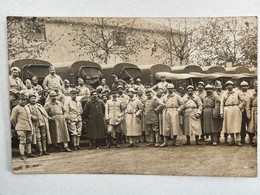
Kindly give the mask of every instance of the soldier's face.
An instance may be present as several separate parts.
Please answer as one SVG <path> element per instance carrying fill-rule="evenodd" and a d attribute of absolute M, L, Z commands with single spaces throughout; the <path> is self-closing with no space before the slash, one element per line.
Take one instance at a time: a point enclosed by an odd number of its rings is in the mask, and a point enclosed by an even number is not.
<path fill-rule="evenodd" d="M 243 92 L 246 92 L 248 90 L 248 86 L 242 86 L 241 88 Z"/>
<path fill-rule="evenodd" d="M 32 77 L 32 83 L 35 85 L 39 84 L 38 83 L 38 79 L 34 77 L 33 79 Z"/>
<path fill-rule="evenodd" d="M 101 84 L 104 85 L 106 84 L 106 80 L 104 79 L 102 79 Z"/>
<path fill-rule="evenodd" d="M 191 88 L 187 90 L 187 94 L 190 96 L 194 95 L 193 94 L 193 88 L 192 90 Z"/>
<path fill-rule="evenodd" d="M 50 68 L 50 74 L 53 75 L 55 74 L 55 69 L 54 68 Z"/>
<path fill-rule="evenodd" d="M 162 92 L 160 91 L 159 90 L 156 94 L 156 95 L 159 99 L 162 95 Z"/>
<path fill-rule="evenodd" d="M 70 94 L 72 99 L 72 100 L 76 100 L 77 94 L 75 93 Z"/>
<path fill-rule="evenodd" d="M 207 95 L 211 95 L 213 92 L 213 90 L 211 89 L 206 89 L 206 91 Z"/>
<path fill-rule="evenodd" d="M 151 92 L 146 92 L 146 95 L 149 100 L 150 98 L 151 100 L 152 96 Z"/>
<path fill-rule="evenodd" d="M 95 92 L 93 92 L 92 95 L 93 98 L 96 99 L 98 98 L 98 94 Z"/>
<path fill-rule="evenodd" d="M 166 81 L 166 78 L 161 78 L 162 83 L 163 82 Z"/>
<path fill-rule="evenodd" d="M 18 77 L 19 75 L 19 71 L 18 71 L 14 69 L 12 73 L 12 74 L 14 77 Z"/>
<path fill-rule="evenodd" d="M 168 93 L 171 94 L 173 94 L 174 90 L 175 89 L 168 89 Z"/>
<path fill-rule="evenodd" d="M 134 80 L 132 80 L 131 79 L 130 84 L 134 84 Z"/>
<path fill-rule="evenodd" d="M 83 80 L 79 80 L 78 82 L 81 87 L 84 83 L 84 81 Z"/>
<path fill-rule="evenodd" d="M 199 84 L 198 86 L 198 90 L 201 91 L 204 89 L 203 85 Z"/>
<path fill-rule="evenodd" d="M 36 102 L 36 97 L 32 96 L 32 98 L 31 96 L 29 100 L 30 104 L 35 104 Z"/>
<path fill-rule="evenodd" d="M 119 88 L 118 91 L 120 95 L 123 94 L 123 89 L 121 88 Z"/>
<path fill-rule="evenodd" d="M 216 85 L 216 89 L 217 91 L 221 91 L 222 90 L 222 86 L 220 85 Z"/>
<path fill-rule="evenodd" d="M 229 92 L 230 91 L 233 89 L 233 85 L 229 84 L 226 86 Z"/>
<path fill-rule="evenodd" d="M 90 84 L 90 80 L 88 79 L 86 79 L 86 84 Z"/>
<path fill-rule="evenodd" d="M 19 99 L 19 105 L 24 106 L 26 105 L 26 99 Z"/>
<path fill-rule="evenodd" d="M 51 101 L 54 101 L 52 102 L 56 101 L 57 97 L 56 99 L 56 96 L 52 96 L 50 97 Z"/>
<path fill-rule="evenodd" d="M 27 89 L 31 89 L 32 85 L 31 87 L 31 83 L 27 82 L 26 85 Z"/>
<path fill-rule="evenodd" d="M 70 85 L 71 84 L 67 81 L 64 83 L 65 87 L 69 87 Z"/>
<path fill-rule="evenodd" d="M 134 93 L 129 91 L 128 94 L 130 98 L 133 98 L 134 97 Z"/>

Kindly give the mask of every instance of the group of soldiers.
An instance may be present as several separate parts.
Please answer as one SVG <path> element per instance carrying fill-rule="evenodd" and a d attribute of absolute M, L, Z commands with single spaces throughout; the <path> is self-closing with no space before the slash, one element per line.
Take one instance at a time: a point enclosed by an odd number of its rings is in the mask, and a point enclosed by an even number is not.
<path fill-rule="evenodd" d="M 86 77 L 84 82 L 83 78 L 78 78 L 78 86 L 72 88 L 68 80 L 62 80 L 60 76 L 56 74 L 55 68 L 51 66 L 42 86 L 39 85 L 37 77 L 25 81 L 25 85 L 19 77 L 20 69 L 13 66 L 9 79 L 10 88 L 11 123 L 18 136 L 21 159 L 25 159 L 25 148 L 28 157 L 35 157 L 31 150 L 31 145 L 36 145 L 39 149 L 38 156 L 48 155 L 47 144 L 54 144 L 59 151 L 72 152 L 69 148 L 69 142 L 75 151 L 81 150 L 80 141 L 82 129 L 86 132 L 89 142 L 89 149 L 100 149 L 102 140 L 106 138 L 106 149 L 114 145 L 119 149 L 122 142 L 129 143 L 126 147 L 138 147 L 140 141 L 147 141 L 147 146 L 162 147 L 168 146 L 168 140 L 172 139 L 172 146 L 178 146 L 177 139 L 178 135 L 186 135 L 185 145 L 191 145 L 191 136 L 195 136 L 195 145 L 201 145 L 201 141 L 206 141 L 210 144 L 215 146 L 220 142 L 221 132 L 224 133 L 225 143 L 240 146 L 245 143 L 246 134 L 249 134 L 250 144 L 256 144 L 253 139 L 257 131 L 257 80 L 254 84 L 254 90 L 250 90 L 247 81 L 240 82 L 241 89 L 235 88 L 232 81 L 225 82 L 227 91 L 222 90 L 221 82 L 216 81 L 214 85 L 205 85 L 201 80 L 198 84 L 198 91 L 191 85 L 177 92 L 173 84 L 167 82 L 165 77 L 161 77 L 161 81 L 154 86 L 141 84 L 141 79 L 131 79 L 129 84 L 113 75 L 114 81 L 110 90 L 106 83 L 106 79 L 102 79 L 101 83 L 95 90 L 91 84 L 91 78 Z M 230 134 L 231 141 L 227 142 Z M 44 102 L 40 101 L 44 98 Z"/>

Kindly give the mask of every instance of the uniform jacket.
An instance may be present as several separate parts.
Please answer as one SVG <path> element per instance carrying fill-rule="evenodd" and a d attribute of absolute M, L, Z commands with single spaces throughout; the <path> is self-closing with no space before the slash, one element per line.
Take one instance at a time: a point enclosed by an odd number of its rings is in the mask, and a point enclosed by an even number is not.
<path fill-rule="evenodd" d="M 50 75 L 47 75 L 44 79 L 43 84 L 43 88 L 46 89 L 52 90 L 55 85 L 56 85 L 60 88 L 59 89 L 63 88 L 64 84 L 63 81 L 60 76 L 56 74 L 54 75 L 48 74 Z"/>
<path fill-rule="evenodd" d="M 105 105 L 105 116 L 106 120 L 109 120 L 109 124 L 112 125 L 117 125 L 121 123 L 123 119 L 123 105 L 121 100 L 117 99 L 114 100 L 113 98 L 109 100 L 108 100 L 106 104 Z"/>
<path fill-rule="evenodd" d="M 65 113 L 65 117 L 71 121 L 74 122 L 82 121 L 81 114 L 82 116 L 83 111 L 82 106 L 80 102 L 78 100 L 74 101 L 71 98 L 65 102 L 64 107 Z"/>

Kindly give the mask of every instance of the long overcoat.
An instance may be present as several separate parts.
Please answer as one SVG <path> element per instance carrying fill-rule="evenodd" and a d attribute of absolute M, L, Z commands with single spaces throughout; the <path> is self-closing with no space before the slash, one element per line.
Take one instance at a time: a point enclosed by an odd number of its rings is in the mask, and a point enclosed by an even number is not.
<path fill-rule="evenodd" d="M 182 135 L 182 131 L 181 127 L 179 111 L 180 111 L 183 109 L 184 103 L 182 99 L 179 95 L 175 94 L 171 94 L 173 95 L 165 95 L 162 100 L 164 104 L 164 108 L 162 112 L 162 134 L 165 136 L 169 136 Z"/>
<path fill-rule="evenodd" d="M 187 136 L 197 135 L 201 135 L 202 133 L 201 125 L 201 121 L 200 117 L 198 118 L 195 117 L 195 114 L 202 114 L 202 104 L 201 100 L 198 96 L 194 95 L 190 96 L 186 94 L 183 98 L 184 104 L 185 104 L 184 109 L 184 130 L 183 134 Z"/>
<path fill-rule="evenodd" d="M 130 98 L 125 111 L 125 116 L 126 134 L 128 136 L 141 136 L 142 134 L 142 126 L 141 115 L 143 111 L 143 106 L 142 102 L 138 99 L 134 97 L 135 98 Z"/>
<path fill-rule="evenodd" d="M 220 99 L 218 95 L 213 93 L 213 94 L 208 96 L 208 95 L 202 99 L 203 105 L 203 128 L 205 134 L 216 133 L 221 131 L 222 127 L 222 122 L 220 116 Z"/>
<path fill-rule="evenodd" d="M 243 107 L 245 103 L 245 98 L 241 92 L 233 89 L 232 91 L 227 91 L 223 94 L 221 102 L 220 114 L 223 114 L 224 119 L 223 122 L 223 127 L 222 129 L 224 133 L 240 133 L 241 129 L 242 118 L 242 114 L 241 110 Z"/>
<path fill-rule="evenodd" d="M 250 99 L 250 102 L 247 107 L 247 114 L 248 118 L 250 118 L 248 130 L 248 132 L 253 133 L 257 132 L 257 94 L 256 91 Z"/>
<path fill-rule="evenodd" d="M 82 119 L 84 120 L 82 121 L 86 123 L 86 128 L 87 134 L 86 134 L 88 138 L 97 139 L 104 138 L 106 134 L 105 117 L 105 106 L 103 101 L 99 99 L 95 100 L 93 99 L 86 103 L 86 104 L 83 110 Z"/>

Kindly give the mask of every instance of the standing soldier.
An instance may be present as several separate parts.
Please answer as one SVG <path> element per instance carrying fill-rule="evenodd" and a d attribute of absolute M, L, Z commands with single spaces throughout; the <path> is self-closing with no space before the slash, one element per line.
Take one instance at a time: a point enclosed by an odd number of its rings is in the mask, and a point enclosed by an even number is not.
<path fill-rule="evenodd" d="M 242 94 L 244 95 L 246 103 L 245 104 L 242 109 L 242 120 L 240 136 L 241 136 L 241 144 L 244 144 L 245 142 L 246 133 L 248 129 L 249 121 L 247 117 L 247 110 L 246 112 L 247 104 L 251 103 L 250 102 L 250 100 L 252 96 L 252 93 L 248 90 L 249 86 L 247 82 L 246 81 L 242 81 L 240 85 Z"/>
<path fill-rule="evenodd" d="M 58 146 L 60 152 L 64 152 L 63 151 L 67 152 L 71 152 L 71 151 L 68 147 L 68 143 L 70 140 L 69 134 L 65 117 L 64 116 L 65 112 L 63 104 L 59 101 L 57 101 L 56 96 L 57 98 L 57 94 L 55 91 L 51 91 L 49 95 L 50 99 L 50 101 L 46 102 L 45 106 L 44 107 L 49 116 L 53 118 L 54 120 L 49 122 L 51 137 L 52 143 L 57 145 L 63 143 L 64 149 L 60 146 L 61 147 Z"/>
<path fill-rule="evenodd" d="M 130 80 L 130 83 L 128 85 L 129 88 L 131 88 L 135 89 L 136 87 L 135 83 L 134 82 L 134 78 L 130 78 L 129 82 Z"/>
<path fill-rule="evenodd" d="M 87 77 L 86 75 L 85 82 L 84 86 L 88 88 L 91 93 L 94 89 L 91 85 L 90 83 L 91 79 L 88 75 Z"/>
<path fill-rule="evenodd" d="M 57 85 L 54 85 L 53 88 L 53 90 L 56 94 L 56 100 L 62 103 L 63 104 L 64 104 L 66 100 L 65 96 L 61 91 Z M 46 97 L 46 102 L 50 101 L 51 97 L 50 99 L 50 95 L 48 95 L 47 99 Z"/>
<path fill-rule="evenodd" d="M 78 84 L 77 89 L 79 92 L 79 94 L 77 95 L 82 96 L 86 96 L 88 100 L 90 97 L 90 89 L 85 85 L 84 84 L 84 80 L 81 78 L 78 79 Z"/>
<path fill-rule="evenodd" d="M 143 111 L 143 105 L 141 101 L 135 97 L 134 96 L 135 91 L 133 88 L 129 88 L 128 93 L 130 99 L 129 99 L 125 112 L 125 116 L 126 132 L 129 139 L 130 145 L 129 143 L 128 147 L 138 147 L 139 136 L 141 136 L 142 132 L 141 126 L 142 128 L 141 119 L 141 115 Z"/>
<path fill-rule="evenodd" d="M 138 78 L 136 80 L 136 84 L 135 88 L 136 86 L 136 91 L 145 91 L 145 87 L 141 84 L 141 80 L 142 79 Z"/>
<path fill-rule="evenodd" d="M 123 119 L 123 115 L 122 110 L 123 112 L 123 107 L 122 103 L 117 97 L 117 90 L 115 90 L 113 89 L 111 93 L 112 93 L 112 99 L 108 100 L 106 104 L 105 105 L 105 115 L 106 121 L 108 125 L 107 142 L 108 142 L 106 148 L 110 148 L 112 143 L 118 148 L 120 148 L 119 142 L 120 136 L 120 125 Z M 116 142 L 115 143 L 111 140 L 114 138 L 116 138 Z"/>
<path fill-rule="evenodd" d="M 198 81 L 198 91 L 194 92 L 194 94 L 198 96 L 202 101 L 204 99 L 207 94 L 205 90 L 204 91 L 205 86 L 204 82 L 200 81 L 199 83 Z M 203 141 L 207 141 L 205 142 L 209 141 L 209 136 L 208 134 L 204 134 L 204 130 L 203 128 L 204 128 L 202 124 L 202 132 L 201 139 Z M 203 117 L 201 117 L 201 124 L 205 123 L 203 121 Z M 206 135 L 206 139 L 204 139 L 205 137 Z"/>
<path fill-rule="evenodd" d="M 95 89 L 101 93 L 99 94 L 110 93 L 110 89 L 106 83 L 106 79 L 102 79 L 101 82 L 101 84 Z"/>
<path fill-rule="evenodd" d="M 122 110 L 124 113 L 127 106 L 127 104 L 129 100 L 129 96 L 128 96 L 124 93 L 124 89 L 122 85 L 120 85 L 117 87 L 118 93 L 118 98 L 122 103 Z M 125 143 L 126 141 L 126 131 L 125 120 L 125 116 L 123 116 L 123 120 L 120 125 L 120 142 L 124 141 Z"/>
<path fill-rule="evenodd" d="M 39 149 L 39 156 L 46 155 L 50 155 L 47 151 L 47 143 L 52 145 L 49 128 L 49 123 L 48 121 L 50 118 L 42 105 L 37 103 L 37 98 L 36 94 L 33 93 L 29 95 L 29 102 L 30 103 L 25 106 L 26 111 L 31 115 L 31 118 L 33 126 L 33 138 L 32 143 L 37 144 Z"/>
<path fill-rule="evenodd" d="M 155 90 L 160 90 L 161 89 L 162 90 L 167 88 L 168 82 L 166 81 L 166 77 L 165 76 L 161 76 L 161 82 L 157 83 L 156 85 L 152 87 L 152 90 L 157 91 Z"/>
<path fill-rule="evenodd" d="M 223 124 L 223 130 L 225 133 L 229 133 L 231 136 L 232 141 L 228 144 L 231 145 L 235 145 L 235 138 L 238 146 L 241 146 L 240 139 L 240 135 L 242 119 L 242 109 L 245 103 L 245 99 L 243 95 L 240 91 L 233 89 L 234 85 L 235 84 L 231 81 L 227 81 L 226 84 L 227 91 L 223 94 L 221 101 L 220 117 L 224 119 Z"/>
<path fill-rule="evenodd" d="M 87 102 L 83 110 L 82 118 L 87 130 L 87 136 L 90 140 L 90 148 L 88 149 L 100 148 L 99 141 L 101 139 L 105 138 L 106 133 L 105 122 L 105 106 L 102 100 L 99 99 L 96 91 L 92 91 L 91 94 L 91 101 Z M 93 143 L 95 139 L 95 148 L 93 144 Z"/>
<path fill-rule="evenodd" d="M 27 99 L 29 99 L 29 95 L 36 92 L 36 91 L 33 87 L 31 81 L 28 79 L 26 79 L 25 82 L 26 90 L 25 88 L 24 92 L 27 97 Z M 36 94 L 37 98 L 38 101 L 39 97 L 38 93 L 37 92 L 37 96 Z"/>
<path fill-rule="evenodd" d="M 11 122 L 15 129 L 18 135 L 19 141 L 19 146 L 20 156 L 23 161 L 25 157 L 25 146 L 26 144 L 27 156 L 28 158 L 33 157 L 37 157 L 31 153 L 32 132 L 33 127 L 32 126 L 31 118 L 30 114 L 26 111 L 25 107 L 26 101 L 26 96 L 22 94 L 18 96 L 19 102 L 19 103 L 17 106 L 13 108 L 11 115 Z"/>
<path fill-rule="evenodd" d="M 215 146 L 217 145 L 218 134 L 220 133 L 221 129 L 221 125 L 222 125 L 220 117 L 220 99 L 218 95 L 213 92 L 213 86 L 209 85 L 208 84 L 205 88 L 207 95 L 202 99 L 203 105 L 203 121 L 204 121 L 203 125 L 204 133 L 207 134 L 211 135 L 211 145 L 212 143 L 214 147 Z"/>
<path fill-rule="evenodd" d="M 222 90 L 222 84 L 221 82 L 217 80 L 215 83 L 216 93 L 220 98 L 220 100 L 221 100 L 224 93 L 224 90 Z M 221 132 L 222 130 L 223 119 L 221 117 L 220 121 L 221 125 L 221 130 L 218 135 L 218 143 L 220 143 Z M 225 144 L 229 143 L 228 142 L 228 134 L 226 133 L 224 133 Z"/>
<path fill-rule="evenodd" d="M 184 103 L 181 97 L 175 93 L 174 92 L 174 85 L 169 83 L 167 87 L 168 91 L 168 95 L 164 96 L 162 99 L 163 105 L 164 103 L 164 108 L 162 112 L 162 130 L 164 138 L 164 143 L 159 147 L 164 147 L 168 146 L 167 140 L 169 136 L 173 136 L 173 141 L 172 145 L 174 146 L 178 146 L 177 141 L 177 136 L 182 134 L 181 124 L 180 117 L 181 112 L 184 107 Z"/>
<path fill-rule="evenodd" d="M 9 88 L 10 100 L 10 104 L 11 108 L 12 108 L 18 104 L 18 99 L 19 91 L 23 90 L 27 89 L 26 88 L 21 79 L 18 77 L 20 73 L 20 69 L 18 67 L 15 67 L 11 68 L 11 75 L 9 77 L 9 83 L 10 87 Z"/>
<path fill-rule="evenodd" d="M 160 111 L 162 107 L 162 103 L 157 97 L 153 97 L 152 94 L 152 90 L 150 89 L 146 89 L 145 94 L 146 92 L 147 99 L 144 104 L 144 122 L 149 133 L 151 138 L 151 142 L 148 144 L 146 145 L 151 146 L 159 147 L 159 118 L 158 114 Z M 155 137 L 155 142 L 154 140 Z"/>
<path fill-rule="evenodd" d="M 64 107 L 65 111 L 65 115 L 67 119 L 68 129 L 71 134 L 73 144 L 74 148 L 74 152 L 75 151 L 83 149 L 79 146 L 80 142 L 80 138 L 82 130 L 82 120 L 81 115 L 83 112 L 81 103 L 76 99 L 77 95 L 77 90 L 73 89 L 70 91 L 71 97 L 68 101 L 65 102 Z"/>
<path fill-rule="evenodd" d="M 257 81 L 255 81 L 254 86 L 255 90 L 253 94 L 250 99 L 249 104 L 247 104 L 247 116 L 249 120 L 249 124 L 248 129 L 250 140 L 250 144 L 253 144 L 253 138 L 255 134 L 256 136 L 256 141 L 257 139 Z M 257 145 L 257 142 L 256 143 Z"/>
<path fill-rule="evenodd" d="M 70 92 L 72 88 L 70 86 L 70 81 L 66 79 L 64 81 L 64 89 L 63 87 L 62 91 L 65 96 L 70 96 Z"/>
<path fill-rule="evenodd" d="M 199 142 L 199 135 L 203 134 L 202 133 L 201 126 L 201 119 L 200 119 L 202 112 L 202 104 L 201 99 L 197 96 L 193 94 L 194 90 L 194 88 L 192 85 L 188 85 L 186 89 L 187 89 L 187 94 L 183 97 L 184 105 L 185 103 L 184 112 L 184 135 L 186 135 L 187 140 L 185 144 L 183 145 L 190 145 L 190 136 L 191 136 L 195 135 L 196 145 L 201 145 Z"/>
<path fill-rule="evenodd" d="M 33 76 L 31 81 L 33 89 L 37 92 L 39 96 L 42 94 L 43 88 L 42 89 L 41 85 L 38 84 L 38 78 L 35 76 Z"/>
<path fill-rule="evenodd" d="M 63 88 L 64 86 L 64 84 L 60 76 L 56 74 L 56 72 L 54 66 L 50 66 L 49 69 L 49 75 L 47 75 L 44 79 L 43 84 L 43 88 L 47 90 L 47 91 L 54 90 L 54 86 L 57 86 L 59 90 Z"/>

